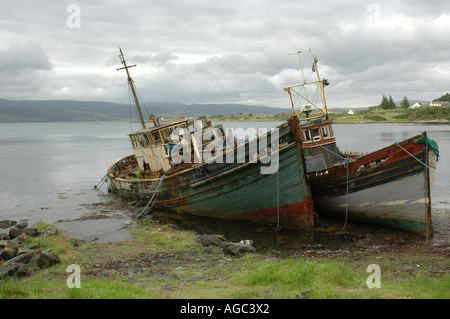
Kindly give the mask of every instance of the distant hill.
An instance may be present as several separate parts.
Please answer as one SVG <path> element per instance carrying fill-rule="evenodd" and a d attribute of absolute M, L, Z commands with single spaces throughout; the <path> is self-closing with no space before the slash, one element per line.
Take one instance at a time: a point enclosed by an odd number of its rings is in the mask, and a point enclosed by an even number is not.
<path fill-rule="evenodd" d="M 60 100 L 12 100 L 0 99 L 0 122 L 54 122 L 77 121 L 87 121 L 98 120 L 102 121 L 128 119 L 130 118 L 130 112 L 133 119 L 137 119 L 135 108 L 125 104 L 120 104 L 108 102 L 88 101 Z M 285 112 L 290 112 L 290 108 L 281 108 L 240 104 L 186 104 L 165 102 L 163 103 L 147 103 L 142 107 L 145 118 L 148 118 L 148 114 L 153 114 L 167 118 L 186 116 L 194 117 L 203 115 L 207 116 L 235 114 L 242 113 L 265 114 L 275 114 Z"/>

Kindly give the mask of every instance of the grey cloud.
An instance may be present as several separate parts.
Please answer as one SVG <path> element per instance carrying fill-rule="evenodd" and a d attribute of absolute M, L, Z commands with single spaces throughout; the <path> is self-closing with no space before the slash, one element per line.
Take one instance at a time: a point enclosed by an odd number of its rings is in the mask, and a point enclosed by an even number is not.
<path fill-rule="evenodd" d="M 31 41 L 24 43 L 17 43 L 0 52 L 0 95 L 6 98 L 29 98 L 31 94 L 36 94 L 41 91 L 48 79 L 48 73 L 54 68 L 48 56 L 44 51 L 42 47 L 37 43 Z"/>
<path fill-rule="evenodd" d="M 131 61 L 138 63 L 149 64 L 157 67 L 161 67 L 173 62 L 179 60 L 179 57 L 171 53 L 167 52 L 161 52 L 156 54 L 150 55 L 136 55 L 131 57 Z"/>
<path fill-rule="evenodd" d="M 311 49 L 318 54 L 322 76 L 329 79 L 331 84 L 327 89 L 327 100 L 331 106 L 346 106 L 351 102 L 361 106 L 377 104 L 382 94 L 396 93 L 401 98 L 406 94 L 416 94 L 410 98 L 432 99 L 448 91 L 450 41 L 446 41 L 450 4 L 448 0 L 425 1 L 413 0 L 401 0 L 394 2 L 352 1 L 346 0 L 324 1 L 273 0 L 223 1 L 187 0 L 118 1 L 78 1 L 81 11 L 81 29 L 69 29 L 66 24 L 68 1 L 25 1 L 4 3 L 0 15 L 0 26 L 3 40 L 0 46 L 0 70 L 12 80 L 13 85 L 4 84 L 0 97 L 29 95 L 35 98 L 103 99 L 124 102 L 128 100 L 125 77 L 114 70 L 120 66 L 118 47 L 122 47 L 129 64 L 137 64 L 138 68 L 132 73 L 142 96 L 150 101 L 155 100 L 194 103 L 198 102 L 263 101 L 272 105 L 284 106 L 285 93 L 281 87 L 300 79 L 298 58 L 287 54 L 300 49 Z M 32 70 L 28 79 L 21 70 Z M 310 69 L 309 61 L 304 68 Z"/>
<path fill-rule="evenodd" d="M 25 69 L 38 70 L 50 70 L 54 67 L 50 62 L 48 55 L 47 55 L 39 44 L 35 42 L 30 41 L 25 43 L 17 43 L 2 51 L 0 51 L 0 71 L 21 70 Z"/>

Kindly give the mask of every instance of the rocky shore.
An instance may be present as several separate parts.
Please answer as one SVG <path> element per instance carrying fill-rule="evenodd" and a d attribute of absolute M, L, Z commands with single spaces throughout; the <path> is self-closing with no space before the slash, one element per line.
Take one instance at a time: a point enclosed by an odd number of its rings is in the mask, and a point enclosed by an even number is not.
<path fill-rule="evenodd" d="M 39 269 L 50 267 L 60 262 L 59 256 L 48 249 L 41 252 L 40 242 L 33 245 L 25 248 L 24 244 L 29 237 L 49 236 L 58 232 L 56 228 L 50 227 L 41 232 L 36 228 L 28 227 L 28 223 L 19 223 L 9 220 L 4 220 L 0 222 L 0 229 L 9 229 L 8 233 L 0 233 L 0 280 L 5 278 L 14 276 L 21 277 L 27 276 Z"/>

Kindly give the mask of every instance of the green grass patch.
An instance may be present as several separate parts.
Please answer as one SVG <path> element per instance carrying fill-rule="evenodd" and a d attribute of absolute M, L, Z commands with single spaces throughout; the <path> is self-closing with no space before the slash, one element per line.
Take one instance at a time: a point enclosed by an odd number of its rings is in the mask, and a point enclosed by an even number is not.
<path fill-rule="evenodd" d="M 285 259 L 277 262 L 271 261 L 256 262 L 250 259 L 243 274 L 239 280 L 243 285 L 263 289 L 271 288 L 273 297 L 292 298 L 301 291 L 307 291 L 312 289 L 312 297 L 319 298 L 336 297 L 335 292 L 344 289 L 356 288 L 361 287 L 365 281 L 365 277 L 347 266 L 332 262 L 321 262 L 291 259 Z"/>
<path fill-rule="evenodd" d="M 154 287 L 146 288 L 131 284 L 125 281 L 104 279 L 104 280 L 81 278 L 81 288 L 68 288 L 64 277 L 58 278 L 51 278 L 41 274 L 20 280 L 16 279 L 3 282 L 0 288 L 0 298 L 3 299 L 143 299 L 141 298 L 156 299 L 162 297 Z"/>
<path fill-rule="evenodd" d="M 139 221 L 139 227 L 130 228 L 131 233 L 135 236 L 135 241 L 144 242 L 149 245 L 149 250 L 156 251 L 173 252 L 173 253 L 190 249 L 198 249 L 202 247 L 201 245 L 195 242 L 196 235 L 192 232 L 175 229 L 168 225 L 162 225 L 149 223 L 144 221 Z"/>

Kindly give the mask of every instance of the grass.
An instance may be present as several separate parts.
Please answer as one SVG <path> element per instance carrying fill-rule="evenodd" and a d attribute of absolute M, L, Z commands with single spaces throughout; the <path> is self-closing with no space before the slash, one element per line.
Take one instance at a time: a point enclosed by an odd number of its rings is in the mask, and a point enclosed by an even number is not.
<path fill-rule="evenodd" d="M 270 286 L 274 291 L 274 295 L 283 298 L 292 297 L 302 291 L 312 290 L 313 297 L 322 298 L 326 298 L 330 297 L 330 291 L 336 292 L 340 289 L 346 289 L 359 286 L 364 281 L 362 276 L 349 267 L 335 262 L 322 262 L 286 259 L 279 262 L 258 262 L 250 261 L 248 266 L 244 269 L 246 273 L 238 279 L 244 286 L 248 286 L 259 289 L 266 289 Z"/>
<path fill-rule="evenodd" d="M 28 239 L 26 244 L 30 245 L 40 241 L 42 250 L 49 248 L 60 255 L 61 263 L 50 268 L 41 270 L 26 278 L 8 278 L 0 284 L 0 299 L 170 299 L 174 298 L 211 299 L 260 299 L 291 299 L 303 291 L 310 291 L 310 297 L 316 299 L 343 298 L 377 298 L 382 299 L 403 298 L 448 299 L 450 295 L 450 278 L 447 272 L 433 270 L 448 269 L 448 261 L 445 256 L 431 256 L 406 252 L 394 255 L 384 254 L 355 259 L 347 258 L 301 257 L 273 257 L 269 255 L 250 254 L 239 257 L 224 256 L 218 247 L 206 248 L 195 242 L 196 235 L 191 232 L 175 229 L 168 226 L 139 221 L 139 226 L 132 229 L 133 241 L 113 243 L 100 243 L 94 242 L 78 245 L 76 241 L 67 239 L 61 234 Z M 149 267 L 157 268 L 159 259 L 162 272 L 146 273 L 144 269 L 134 276 L 130 277 L 122 275 L 131 269 L 135 260 L 147 255 L 151 260 Z M 375 261 L 381 267 L 381 288 L 368 289 L 366 281 L 369 275 L 365 268 Z M 67 266 L 74 263 L 81 266 L 81 288 L 68 288 L 66 283 L 68 277 Z M 92 270 L 97 266 L 105 267 L 118 262 L 130 264 L 121 268 L 115 268 L 107 275 L 93 274 Z M 43 229 L 49 225 L 39 222 L 38 228 Z"/>

